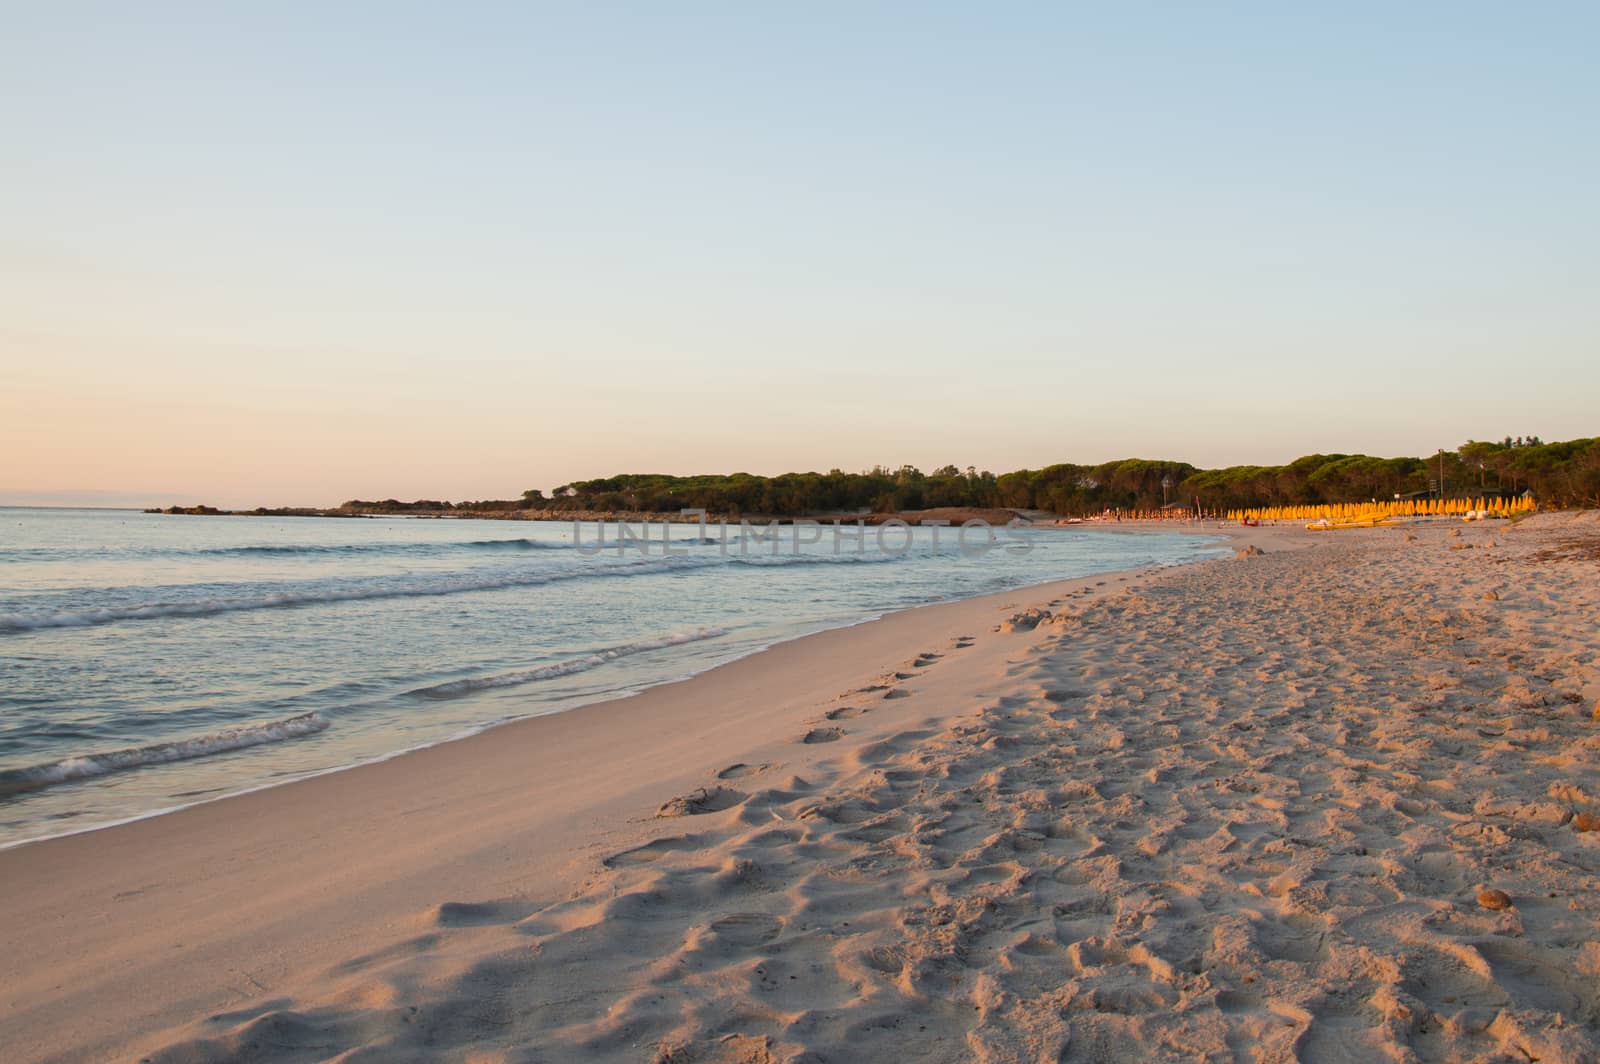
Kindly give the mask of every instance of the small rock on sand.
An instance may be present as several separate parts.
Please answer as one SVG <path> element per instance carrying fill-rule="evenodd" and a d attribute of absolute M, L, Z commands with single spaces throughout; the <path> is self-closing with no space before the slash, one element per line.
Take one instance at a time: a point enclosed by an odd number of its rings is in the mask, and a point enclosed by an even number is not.
<path fill-rule="evenodd" d="M 1575 830 L 1579 832 L 1590 832 L 1600 830 L 1600 816 L 1587 812 L 1580 812 L 1574 818 L 1572 822 Z"/>
<path fill-rule="evenodd" d="M 1511 897 L 1504 891 L 1494 888 L 1486 888 L 1478 893 L 1477 900 L 1481 907 L 1494 911 L 1500 911 L 1512 907 L 1513 903 Z"/>
<path fill-rule="evenodd" d="M 1403 541 L 1408 542 L 1414 542 L 1417 538 L 1414 534 L 1406 533 L 1403 537 Z"/>
<path fill-rule="evenodd" d="M 1041 624 L 1049 622 L 1053 616 L 1051 611 L 1038 608 L 1031 608 L 1014 615 L 1000 626 L 1001 630 L 1014 632 L 1033 630 Z"/>
<path fill-rule="evenodd" d="M 1500 597 L 1497 591 L 1493 590 L 1490 590 L 1484 593 L 1483 598 L 1486 600 L 1497 601 Z"/>

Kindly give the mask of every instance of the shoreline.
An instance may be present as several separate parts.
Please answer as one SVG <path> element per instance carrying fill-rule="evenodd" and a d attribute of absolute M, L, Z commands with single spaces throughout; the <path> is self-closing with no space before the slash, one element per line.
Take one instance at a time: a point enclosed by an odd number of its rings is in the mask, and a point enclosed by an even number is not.
<path fill-rule="evenodd" d="M 710 672 L 805 638 L 868 624 L 899 613 L 965 602 L 980 598 L 1019 594 L 1060 583 L 1069 583 L 1109 575 L 1156 571 L 1194 562 L 1176 562 L 1125 570 L 1107 570 L 1078 577 L 929 602 L 867 614 L 861 618 L 808 630 L 748 649 L 727 660 L 684 674 L 673 676 L 603 698 L 524 716 L 504 717 L 468 727 L 447 737 L 241 789 L 55 833 L 0 842 L 0 854 L 22 847 L 116 828 L 206 805 L 320 778 L 329 774 L 355 770 L 450 743 L 473 739 L 494 729 L 552 715 L 575 712 L 645 694 L 661 687 L 690 681 Z M 1199 521 L 1185 527 L 1171 527 L 1178 522 L 1129 522 L 1115 524 L 1078 526 L 1060 531 L 1090 531 L 1123 534 L 1167 534 L 1205 535 L 1226 543 L 1249 530 L 1234 525 L 1232 532 L 1222 527 L 1202 528 Z M 223 516 L 254 516 L 246 511 Z M 58 786 L 74 786 L 80 781 L 68 781 Z M 412 515 L 358 515 L 379 517 Z"/>
<path fill-rule="evenodd" d="M 2 944 L 21 973 L 0 1023 L 0 1038 L 28 1059 L 101 1058 L 136 1034 L 144 1036 L 252 996 L 251 984 L 271 985 L 336 962 L 357 941 L 381 940 L 442 897 L 558 897 L 594 872 L 595 851 L 651 833 L 650 811 L 677 793 L 691 792 L 724 762 L 781 761 L 798 770 L 834 744 L 793 741 L 839 693 L 866 685 L 918 651 L 967 635 L 980 637 L 976 650 L 1004 656 L 1006 640 L 990 637 L 1002 614 L 1067 595 L 1089 598 L 1138 583 L 1163 568 L 1101 574 L 899 610 L 868 621 L 797 637 L 681 680 L 570 711 L 500 723 L 471 735 L 386 758 L 85 832 L 35 840 L 0 851 L 0 902 L 17 925 Z M 884 704 L 940 719 L 965 709 L 965 700 L 909 698 Z M 1273 529 L 1195 530 L 1228 538 L 1275 539 Z M 269 970 L 238 977 L 239 957 L 274 957 Z M 723 706 L 757 705 L 759 710 L 730 719 Z M 101 914 L 91 926 L 76 918 L 83 911 Z M 875 714 L 881 727 L 897 714 Z M 442 841 L 418 848 L 419 837 Z"/>

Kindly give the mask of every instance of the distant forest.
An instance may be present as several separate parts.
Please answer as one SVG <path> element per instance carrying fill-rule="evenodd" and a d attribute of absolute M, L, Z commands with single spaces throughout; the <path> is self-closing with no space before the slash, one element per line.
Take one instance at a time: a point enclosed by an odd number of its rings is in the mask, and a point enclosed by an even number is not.
<path fill-rule="evenodd" d="M 537 510 L 675 513 L 684 508 L 702 508 L 712 514 L 789 516 L 873 512 L 884 513 L 948 507 L 1035 509 L 1068 516 L 1098 513 L 1106 509 L 1153 510 L 1166 504 L 1199 505 L 1208 512 L 1262 506 L 1357 502 L 1438 493 L 1442 465 L 1445 496 L 1511 495 L 1529 491 L 1545 507 L 1600 506 L 1600 438 L 1545 443 L 1537 437 L 1507 438 L 1498 442 L 1471 441 L 1443 455 L 1390 458 L 1336 454 L 1308 455 L 1282 466 L 1240 466 L 1208 470 L 1177 461 L 1126 459 L 1091 465 L 1062 464 L 1001 474 L 950 465 L 925 473 L 911 466 L 862 472 L 789 473 L 769 478 L 745 473 L 690 476 L 627 474 L 569 483 L 551 491 L 527 490 L 520 499 L 452 503 L 440 500 L 347 502 L 341 509 L 384 512 Z"/>

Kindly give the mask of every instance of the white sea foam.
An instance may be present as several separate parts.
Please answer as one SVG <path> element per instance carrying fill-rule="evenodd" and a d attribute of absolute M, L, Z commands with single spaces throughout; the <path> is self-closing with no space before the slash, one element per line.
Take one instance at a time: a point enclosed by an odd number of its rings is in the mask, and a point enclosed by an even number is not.
<path fill-rule="evenodd" d="M 44 764 L 0 772 L 0 797 L 41 789 L 63 783 L 151 765 L 196 759 L 254 746 L 297 738 L 321 732 L 328 727 L 328 722 L 313 712 L 273 722 L 234 727 L 201 736 L 164 742 L 150 745 L 66 758 Z"/>

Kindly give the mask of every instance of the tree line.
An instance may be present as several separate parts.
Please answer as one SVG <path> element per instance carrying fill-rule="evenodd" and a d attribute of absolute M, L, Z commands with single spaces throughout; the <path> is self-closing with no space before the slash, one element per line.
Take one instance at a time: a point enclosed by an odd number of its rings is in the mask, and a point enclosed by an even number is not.
<path fill-rule="evenodd" d="M 1497 442 L 1472 441 L 1433 456 L 1383 458 L 1364 455 L 1314 454 L 1280 465 L 1203 469 L 1178 461 L 1125 459 L 1091 465 L 1061 464 L 1000 474 L 948 465 L 927 473 L 909 465 L 850 473 L 839 470 L 760 476 L 747 473 L 687 476 L 628 474 L 571 482 L 551 491 L 529 490 L 519 500 L 382 502 L 351 500 L 342 509 L 395 513 L 463 511 L 490 512 L 517 510 L 672 513 L 698 507 L 711 514 L 795 516 L 867 512 L 884 513 L 946 507 L 1032 509 L 1064 516 L 1085 516 L 1109 509 L 1153 510 L 1165 505 L 1195 506 L 1211 511 L 1265 506 L 1363 502 L 1441 492 L 1449 497 L 1518 494 L 1528 490 L 1545 507 L 1600 506 L 1600 437 L 1545 444 L 1539 437 L 1509 437 Z"/>

